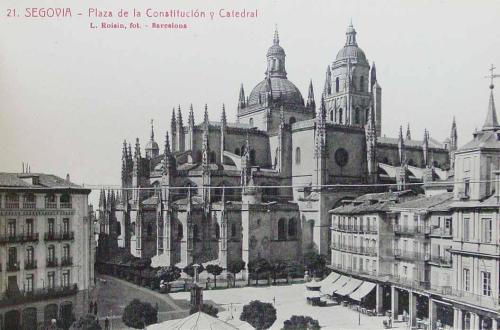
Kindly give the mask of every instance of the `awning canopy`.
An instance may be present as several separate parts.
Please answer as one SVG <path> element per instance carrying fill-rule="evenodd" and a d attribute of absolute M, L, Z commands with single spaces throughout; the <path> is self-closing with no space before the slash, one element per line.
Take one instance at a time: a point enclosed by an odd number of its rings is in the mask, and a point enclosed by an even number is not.
<path fill-rule="evenodd" d="M 362 283 L 364 281 L 360 281 L 362 280 L 352 278 L 347 284 L 334 293 L 338 295 L 344 296 L 348 295 L 358 288 Z"/>
<path fill-rule="evenodd" d="M 321 286 L 321 282 L 316 282 L 314 279 L 310 282 L 306 283 L 306 287 L 309 288 L 318 288 L 318 290 Z"/>
<path fill-rule="evenodd" d="M 327 294 L 331 295 L 333 293 L 334 285 L 341 277 L 341 275 L 336 273 L 332 273 L 320 283 L 322 283 L 320 290 L 323 294 Z"/>
<path fill-rule="evenodd" d="M 371 292 L 376 286 L 376 284 L 374 283 L 365 281 L 353 292 L 349 295 L 350 298 L 357 301 L 361 301 L 361 299 Z"/>
<path fill-rule="evenodd" d="M 320 298 L 321 296 L 321 292 L 319 291 L 306 291 L 305 293 L 305 297 L 309 299 L 314 298 Z"/>
<path fill-rule="evenodd" d="M 328 294 L 331 295 L 344 286 L 350 279 L 349 277 L 342 275 L 341 275 L 339 279 L 332 284 L 328 289 L 330 291 L 326 292 L 325 290 L 324 294 Z"/>

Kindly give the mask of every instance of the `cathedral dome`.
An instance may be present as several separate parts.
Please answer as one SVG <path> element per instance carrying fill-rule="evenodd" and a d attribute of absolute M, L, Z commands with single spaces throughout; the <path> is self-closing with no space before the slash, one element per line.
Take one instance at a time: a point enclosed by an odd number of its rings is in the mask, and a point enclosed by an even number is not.
<path fill-rule="evenodd" d="M 336 61 L 346 60 L 350 59 L 353 63 L 364 64 L 368 65 L 368 63 L 365 54 L 361 48 L 357 45 L 356 38 L 356 32 L 351 23 L 348 28 L 346 34 L 346 42 L 343 48 L 339 50 L 336 57 Z"/>
<path fill-rule="evenodd" d="M 273 44 L 268 50 L 266 57 L 267 56 L 285 56 L 285 52 L 283 48 L 278 44 Z"/>
<path fill-rule="evenodd" d="M 282 77 L 270 77 L 265 79 L 256 85 L 249 95 L 248 104 L 249 106 L 256 105 L 263 103 L 266 99 L 267 94 L 268 90 L 268 79 L 270 80 L 271 93 L 273 100 L 280 100 L 282 103 L 292 105 L 303 106 L 303 99 L 301 94 L 298 88 L 291 82 L 287 79 Z"/>

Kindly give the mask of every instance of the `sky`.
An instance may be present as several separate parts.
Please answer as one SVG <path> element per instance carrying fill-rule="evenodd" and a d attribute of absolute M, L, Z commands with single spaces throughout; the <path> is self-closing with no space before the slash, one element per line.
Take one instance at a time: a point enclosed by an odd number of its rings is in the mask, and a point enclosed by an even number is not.
<path fill-rule="evenodd" d="M 500 65 L 500 1 L 399 1 L 255 0 L 251 1 L 137 0 L 57 0 L 5 0 L 0 3 L 0 138 L 1 144 L 0 171 L 20 173 L 22 162 L 30 163 L 31 171 L 51 173 L 64 177 L 69 173 L 73 182 L 80 184 L 118 185 L 120 181 L 122 143 L 139 137 L 143 147 L 149 138 L 150 120 L 154 118 L 156 139 L 162 150 L 165 132 L 169 127 L 172 108 L 180 104 L 186 119 L 189 103 L 193 103 L 196 122 L 203 118 L 203 105 L 207 103 L 211 120 L 219 120 L 222 104 L 226 105 L 228 120 L 235 121 L 239 84 L 244 83 L 246 95 L 264 77 L 266 51 L 272 43 L 274 28 L 278 26 L 281 44 L 285 50 L 288 78 L 307 96 L 308 82 L 312 79 L 317 100 L 323 88 L 326 67 L 333 62 L 338 51 L 344 45 L 346 28 L 351 20 L 357 32 L 357 40 L 370 62 L 376 62 L 378 81 L 382 88 L 382 135 L 397 137 L 399 126 L 409 123 L 414 138 L 421 140 L 425 127 L 433 138 L 443 140 L 449 135 L 452 119 L 456 117 L 460 146 L 469 140 L 474 129 L 481 127 L 486 115 L 489 93 L 489 80 L 485 78 L 492 63 Z M 194 9 L 217 12 L 221 9 L 258 10 L 257 19 L 218 18 L 214 19 L 161 19 L 149 21 L 188 23 L 189 29 L 173 30 L 135 29 L 121 30 L 89 29 L 90 22 L 129 22 L 135 19 L 112 18 L 100 19 L 87 17 L 88 8 L 117 9 Z M 58 19 L 24 18 L 24 7 L 71 7 L 75 17 Z M 6 18 L 7 8 L 21 12 L 20 18 Z M 494 92 L 498 98 L 500 86 Z"/>

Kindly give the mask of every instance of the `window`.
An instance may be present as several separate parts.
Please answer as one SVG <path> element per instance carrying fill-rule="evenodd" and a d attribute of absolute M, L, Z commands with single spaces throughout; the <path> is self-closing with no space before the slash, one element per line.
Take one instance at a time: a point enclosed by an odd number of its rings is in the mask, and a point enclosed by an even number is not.
<path fill-rule="evenodd" d="M 406 278 L 407 278 L 407 273 L 408 267 L 407 266 L 403 266 L 403 277 Z"/>
<path fill-rule="evenodd" d="M 18 264 L 17 257 L 17 250 L 15 247 L 11 247 L 8 251 L 8 263 L 11 269 L 12 268 L 17 268 Z"/>
<path fill-rule="evenodd" d="M 464 194 L 467 198 L 469 196 L 470 192 L 470 179 L 465 179 L 464 182 Z"/>
<path fill-rule="evenodd" d="M 285 240 L 286 238 L 286 220 L 282 218 L 278 220 L 278 240 Z"/>
<path fill-rule="evenodd" d="M 288 236 L 294 238 L 296 237 L 297 231 L 297 227 L 296 220 L 292 218 L 293 219 L 290 219 L 288 226 Z"/>
<path fill-rule="evenodd" d="M 490 218 L 483 218 L 481 222 L 481 238 L 482 242 L 488 243 L 491 242 L 492 238 L 492 219 Z"/>
<path fill-rule="evenodd" d="M 70 255 L 70 246 L 69 244 L 65 244 L 63 247 L 63 258 L 65 259 L 69 259 Z"/>
<path fill-rule="evenodd" d="M 55 219 L 53 218 L 49 218 L 48 221 L 48 231 L 49 235 L 54 235 L 55 229 Z"/>
<path fill-rule="evenodd" d="M 49 262 L 54 262 L 55 260 L 55 247 L 52 245 L 51 244 L 48 248 L 48 251 L 47 258 Z"/>
<path fill-rule="evenodd" d="M 217 159 L 215 151 L 211 151 L 210 154 L 210 163 L 216 163 L 216 157 Z"/>
<path fill-rule="evenodd" d="M 215 223 L 214 228 L 214 234 L 216 239 L 218 240 L 220 237 L 220 227 L 218 223 Z"/>
<path fill-rule="evenodd" d="M 249 122 L 250 127 L 253 127 L 254 125 L 254 121 L 252 117 L 251 119 L 250 117 Z"/>
<path fill-rule="evenodd" d="M 150 237 L 152 236 L 153 232 L 153 228 L 151 224 L 148 224 L 147 227 L 147 236 Z"/>
<path fill-rule="evenodd" d="M 232 221 L 231 228 L 231 235 L 234 239 L 235 238 L 237 233 L 236 232 L 236 224 L 233 222 Z M 258 221 L 260 225 L 260 218 Z"/>
<path fill-rule="evenodd" d="M 50 289 L 54 289 L 55 287 L 55 272 L 51 271 L 53 272 L 48 272 L 47 277 L 48 281 L 47 282 L 47 287 Z"/>
<path fill-rule="evenodd" d="M 250 155 L 249 160 L 251 165 L 254 166 L 255 164 L 256 157 L 255 150 L 253 149 L 250 150 Z"/>
<path fill-rule="evenodd" d="M 469 241 L 470 239 L 470 232 L 469 234 L 470 226 L 470 218 L 466 217 L 463 220 L 463 240 L 465 241 Z"/>
<path fill-rule="evenodd" d="M 70 285 L 70 272 L 71 271 L 67 270 L 62 273 L 62 285 L 65 287 L 69 287 Z"/>
<path fill-rule="evenodd" d="M 360 84 L 359 91 L 362 92 L 364 91 L 364 76 L 361 76 L 360 79 Z"/>
<path fill-rule="evenodd" d="M 12 219 L 8 220 L 8 235 L 11 239 L 12 238 L 16 236 L 16 221 L 15 219 Z"/>
<path fill-rule="evenodd" d="M 31 292 L 33 291 L 34 279 L 34 275 L 32 274 L 30 274 L 26 276 L 25 284 L 24 286 L 24 290 L 27 292 Z"/>
<path fill-rule="evenodd" d="M 195 223 L 195 225 L 193 225 L 193 239 L 195 240 L 199 240 L 199 236 L 198 227 Z"/>
<path fill-rule="evenodd" d="M 481 271 L 481 278 L 482 290 L 482 294 L 486 296 L 491 296 L 491 272 Z"/>
<path fill-rule="evenodd" d="M 236 148 L 234 152 L 236 155 L 240 156 L 240 149 L 238 148 Z"/>
<path fill-rule="evenodd" d="M 339 92 L 340 84 L 339 78 L 337 77 L 335 81 L 335 89 L 337 93 Z"/>
<path fill-rule="evenodd" d="M 178 223 L 177 228 L 177 238 L 178 240 L 182 240 L 183 236 L 183 225 L 180 223 Z"/>
<path fill-rule="evenodd" d="M 70 229 L 69 220 L 69 218 L 64 218 L 63 221 L 63 234 L 65 234 L 65 235 L 69 233 Z"/>
<path fill-rule="evenodd" d="M 297 164 L 297 165 L 301 163 L 301 150 L 298 146 L 296 149 L 295 156 L 295 164 Z"/>
<path fill-rule="evenodd" d="M 290 125 L 294 124 L 296 122 L 296 118 L 294 117 L 290 117 L 289 122 Z"/>
<path fill-rule="evenodd" d="M 33 235 L 33 219 L 26 219 L 26 225 L 25 232 L 28 237 L 32 237 Z"/>
<path fill-rule="evenodd" d="M 26 262 L 29 266 L 30 265 L 33 263 L 34 259 L 34 248 L 32 246 L 28 246 L 26 250 Z"/>
<path fill-rule="evenodd" d="M 470 291 L 470 271 L 468 268 L 464 268 L 463 271 L 463 280 L 462 278 L 463 284 L 463 289 L 466 291 Z"/>
<path fill-rule="evenodd" d="M 339 124 L 342 124 L 343 122 L 343 111 L 341 107 L 339 110 Z"/>
<path fill-rule="evenodd" d="M 360 123 L 360 112 L 359 108 L 356 108 L 355 111 L 355 123 L 358 124 Z"/>

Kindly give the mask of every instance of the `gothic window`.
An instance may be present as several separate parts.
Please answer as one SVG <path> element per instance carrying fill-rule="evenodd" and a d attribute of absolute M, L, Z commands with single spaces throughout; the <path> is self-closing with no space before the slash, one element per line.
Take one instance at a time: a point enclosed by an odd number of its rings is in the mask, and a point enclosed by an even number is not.
<path fill-rule="evenodd" d="M 298 146 L 296 149 L 295 156 L 295 164 L 297 164 L 297 165 L 301 163 L 301 150 Z"/>
<path fill-rule="evenodd" d="M 296 118 L 294 117 L 290 117 L 289 122 L 290 125 L 294 124 L 296 122 Z"/>
<path fill-rule="evenodd" d="M 180 223 L 178 223 L 177 228 L 177 238 L 179 241 L 183 239 L 183 225 Z"/>
<path fill-rule="evenodd" d="M 198 227 L 195 223 L 195 225 L 193 225 L 193 240 L 197 241 L 198 239 L 199 241 L 199 236 Z"/>
<path fill-rule="evenodd" d="M 215 223 L 214 227 L 214 231 L 215 237 L 217 240 L 220 238 L 220 227 L 218 223 Z"/>
<path fill-rule="evenodd" d="M 338 77 L 337 76 L 335 83 L 335 89 L 337 93 L 339 92 L 340 82 Z"/>
<path fill-rule="evenodd" d="M 360 79 L 360 89 L 359 87 L 360 92 L 363 92 L 364 90 L 364 76 L 361 76 Z"/>
<path fill-rule="evenodd" d="M 282 218 L 278 220 L 278 240 L 285 240 L 286 238 L 286 219 Z"/>
<path fill-rule="evenodd" d="M 231 225 L 231 237 L 234 238 L 235 238 L 237 233 L 236 228 L 236 223 L 232 222 Z"/>
<path fill-rule="evenodd" d="M 252 117 L 251 119 L 250 117 L 249 122 L 250 127 L 253 127 L 254 125 L 254 121 Z"/>
<path fill-rule="evenodd" d="M 250 151 L 250 163 L 252 166 L 255 165 L 255 161 L 256 157 L 255 155 L 255 151 L 256 150 L 252 149 Z"/>
<path fill-rule="evenodd" d="M 343 111 L 341 107 L 339 110 L 339 124 L 343 124 Z"/>
<path fill-rule="evenodd" d="M 355 111 L 355 123 L 358 124 L 360 123 L 360 112 L 359 108 L 356 108 Z"/>
<path fill-rule="evenodd" d="M 295 238 L 297 234 L 297 223 L 295 219 L 293 218 L 291 219 L 290 220 L 288 226 L 288 236 L 292 238 Z"/>
<path fill-rule="evenodd" d="M 216 155 L 215 151 L 211 151 L 210 154 L 210 163 L 216 163 Z"/>
<path fill-rule="evenodd" d="M 238 148 L 236 148 L 234 152 L 236 155 L 240 156 L 240 149 Z"/>

